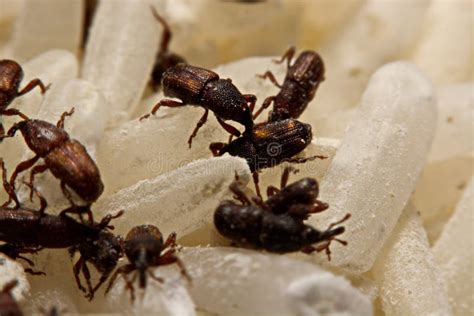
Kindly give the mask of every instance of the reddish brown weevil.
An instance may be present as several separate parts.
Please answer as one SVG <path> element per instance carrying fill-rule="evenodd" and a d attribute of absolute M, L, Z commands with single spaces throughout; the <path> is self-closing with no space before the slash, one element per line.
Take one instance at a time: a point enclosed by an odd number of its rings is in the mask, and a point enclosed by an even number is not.
<path fill-rule="evenodd" d="M 311 126 L 294 119 L 288 119 L 280 121 L 256 124 L 251 132 L 236 139 L 228 144 L 222 143 L 211 143 L 210 148 L 215 156 L 220 156 L 226 153 L 246 159 L 250 169 L 253 174 L 257 193 L 260 197 L 260 191 L 258 185 L 258 171 L 262 169 L 272 167 L 283 162 L 298 163 L 302 163 L 317 158 L 324 159 L 327 157 L 321 156 L 316 156 L 305 158 L 292 158 L 302 151 L 311 143 L 312 137 L 312 133 Z"/>
<path fill-rule="evenodd" d="M 241 204 L 231 201 L 224 201 L 217 208 L 214 215 L 214 224 L 219 233 L 235 242 L 271 252 L 282 253 L 301 251 L 308 253 L 325 251 L 330 261 L 330 245 L 332 241 L 337 241 L 346 246 L 346 242 L 335 237 L 344 233 L 345 229 L 341 226 L 333 228 L 350 218 L 350 213 L 341 220 L 332 224 L 324 231 L 320 231 L 311 226 L 304 224 L 303 220 L 307 218 L 310 214 L 327 210 L 327 205 L 316 200 L 314 180 L 302 179 L 273 193 L 267 201 L 262 201 L 258 196 L 248 197 L 244 191 L 242 185 L 237 180 L 229 187 Z M 269 190 L 273 191 L 275 189 L 269 186 Z M 304 197 L 300 201 L 298 197 Z"/>
<path fill-rule="evenodd" d="M 0 116 L 5 115 L 10 116 L 17 115 L 25 119 L 28 118 L 17 109 L 6 109 L 14 99 L 27 93 L 36 87 L 39 86 L 43 95 L 48 88 L 42 83 L 40 79 L 34 79 L 27 84 L 24 88 L 20 90 L 20 85 L 24 75 L 22 68 L 16 61 L 4 59 L 6 60 L 0 60 Z M 0 123 L 0 142 L 2 141 L 5 131 L 1 122 Z"/>
<path fill-rule="evenodd" d="M 162 283 L 163 279 L 155 276 L 149 268 L 176 263 L 179 267 L 182 275 L 190 280 L 183 263 L 175 254 L 176 250 L 176 233 L 170 234 L 164 243 L 163 237 L 160 231 L 156 226 L 150 225 L 141 225 L 135 227 L 130 230 L 125 239 L 124 246 L 125 253 L 130 263 L 118 268 L 111 278 L 106 293 L 110 290 L 116 279 L 120 275 L 124 278 L 127 287 L 130 291 L 132 302 L 135 297 L 133 283 L 138 274 L 139 284 L 140 289 L 146 288 L 147 282 L 147 275 L 158 282 Z M 127 275 L 136 270 L 137 272 L 130 282 Z"/>
<path fill-rule="evenodd" d="M 257 98 L 253 95 L 242 95 L 239 91 L 232 83 L 230 79 L 220 79 L 216 73 L 206 69 L 193 66 L 186 64 L 179 64 L 170 68 L 164 73 L 162 82 L 164 94 L 169 97 L 179 98 L 181 102 L 168 99 L 161 100 L 152 109 L 151 114 L 155 114 L 158 109 L 162 106 L 171 107 L 179 107 L 187 105 L 195 105 L 203 107 L 206 110 L 188 140 L 188 143 L 191 148 L 192 140 L 196 135 L 199 129 L 206 123 L 209 110 L 213 112 L 221 126 L 232 135 L 236 136 L 240 136 L 240 132 L 234 127 L 223 121 L 230 120 L 240 123 L 245 127 L 246 131 L 250 131 L 253 126 L 252 112 Z M 140 120 L 148 118 L 150 114 L 140 117 Z"/>
<path fill-rule="evenodd" d="M 282 120 L 290 118 L 298 118 L 306 108 L 308 104 L 314 97 L 319 84 L 324 80 L 324 74 L 325 70 L 323 61 L 319 54 L 311 50 L 302 52 L 291 66 L 291 61 L 295 53 L 295 47 L 291 47 L 283 56 L 278 63 L 282 63 L 286 58 L 287 62 L 287 73 L 282 86 L 278 83 L 274 75 L 269 70 L 263 75 L 258 75 L 263 78 L 267 78 L 278 87 L 280 88 L 280 92 L 275 96 L 267 97 L 264 101 L 261 108 L 254 114 L 254 119 L 273 102 L 273 109 L 269 115 L 269 121 L 273 121 Z"/>
<path fill-rule="evenodd" d="M 24 316 L 20 309 L 17 303 L 12 294 L 12 290 L 18 285 L 18 280 L 12 280 L 4 285 L 3 289 L 0 292 L 0 316 Z"/>
<path fill-rule="evenodd" d="M 83 145 L 70 137 L 64 129 L 64 123 L 65 117 L 73 114 L 74 108 L 69 112 L 64 112 L 56 125 L 40 120 L 26 119 L 13 125 L 7 133 L 7 137 L 13 137 L 18 130 L 20 130 L 28 146 L 36 155 L 32 158 L 22 162 L 15 169 L 10 179 L 10 185 L 13 191 L 15 190 L 15 180 L 20 173 L 32 167 L 40 158 L 44 158 L 44 164 L 35 166 L 31 171 L 30 176 L 30 185 L 32 187 L 35 175 L 44 172 L 49 169 L 55 177 L 61 180 L 61 189 L 70 202 L 74 204 L 70 192 L 67 190 L 66 185 L 76 192 L 78 196 L 88 203 L 92 203 L 100 196 L 103 191 L 103 184 L 100 177 L 100 173 L 98 168 Z M 8 205 L 13 198 L 18 207 L 20 203 L 13 194 L 10 194 L 10 200 L 4 205 Z"/>
<path fill-rule="evenodd" d="M 164 72 L 168 69 L 180 63 L 186 63 L 186 60 L 181 56 L 171 52 L 170 53 L 168 49 L 171 41 L 172 35 L 171 29 L 166 21 L 163 17 L 159 15 L 155 8 L 151 6 L 152 13 L 155 18 L 162 26 L 163 30 L 161 39 L 160 48 L 157 54 L 151 77 L 150 85 L 152 89 L 156 91 L 161 83 L 162 77 Z"/>

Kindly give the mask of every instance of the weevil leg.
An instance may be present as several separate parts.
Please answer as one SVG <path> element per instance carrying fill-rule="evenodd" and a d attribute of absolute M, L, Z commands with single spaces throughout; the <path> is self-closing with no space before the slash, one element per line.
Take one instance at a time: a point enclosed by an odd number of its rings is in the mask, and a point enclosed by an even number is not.
<path fill-rule="evenodd" d="M 158 13 L 154 6 L 150 5 L 151 10 L 153 15 L 157 21 L 161 24 L 163 29 L 162 32 L 160 47 L 158 54 L 163 54 L 167 52 L 168 50 L 169 42 L 171 41 L 172 35 L 171 29 L 165 19 L 160 15 Z"/>
<path fill-rule="evenodd" d="M 0 143 L 4 141 L 3 140 L 5 137 L 5 130 L 3 125 L 0 121 Z M 0 115 L 2 114 L 1 112 Z"/>
<path fill-rule="evenodd" d="M 85 260 L 82 265 L 82 272 L 86 281 L 88 288 L 88 294 L 85 296 L 88 297 L 92 294 L 93 289 L 91 281 L 91 277 L 89 269 Z"/>
<path fill-rule="evenodd" d="M 12 174 L 10 178 L 10 184 L 9 182 L 10 191 L 9 200 L 3 205 L 9 205 L 12 200 L 15 201 L 17 208 L 20 207 L 20 203 L 16 195 L 15 183 L 17 178 L 20 173 L 27 170 L 33 166 L 39 159 L 40 157 L 36 155 L 32 158 L 28 160 L 24 161 L 17 165 L 17 166 Z"/>
<path fill-rule="evenodd" d="M 170 107 L 178 107 L 185 106 L 186 104 L 182 102 L 177 101 L 168 99 L 162 99 L 164 100 L 160 100 L 157 104 L 156 103 L 152 109 L 151 113 L 144 115 L 138 119 L 141 121 L 150 117 L 150 116 L 155 114 L 161 106 Z"/>
<path fill-rule="evenodd" d="M 273 101 L 274 103 L 275 97 L 276 96 L 270 96 L 266 98 L 262 104 L 262 105 L 258 111 L 254 114 L 253 118 L 254 120 L 266 109 L 270 106 Z"/>
<path fill-rule="evenodd" d="M 262 79 L 268 79 L 277 87 L 281 89 L 282 87 L 282 85 L 278 83 L 277 79 L 271 71 L 267 71 L 263 74 L 257 74 L 256 76 Z"/>
<path fill-rule="evenodd" d="M 82 223 L 84 223 L 82 216 L 84 213 L 87 214 L 88 218 L 89 225 L 92 226 L 94 225 L 93 215 L 89 205 L 80 206 L 74 205 L 72 205 L 72 206 L 62 211 L 59 215 L 60 216 L 65 216 L 67 213 L 74 214 L 78 215 Z"/>
<path fill-rule="evenodd" d="M 32 275 L 46 275 L 46 273 L 42 271 L 36 271 L 30 268 L 26 268 L 25 267 L 24 272 Z"/>
<path fill-rule="evenodd" d="M 306 157 L 301 157 L 291 158 L 285 161 L 289 163 L 296 163 L 298 164 L 303 163 L 317 159 L 321 159 L 323 160 L 328 158 L 327 156 L 315 155 L 316 156 Z"/>
<path fill-rule="evenodd" d="M 231 183 L 229 187 L 230 191 L 234 194 L 234 198 L 235 198 L 240 201 L 243 205 L 252 205 L 251 200 L 244 191 L 241 184 L 238 180 L 236 180 Z"/>
<path fill-rule="evenodd" d="M 16 196 L 16 193 L 11 189 L 10 185 L 7 180 L 7 173 L 4 162 L 2 158 L 0 158 L 0 167 L 2 171 L 2 178 L 3 186 L 5 190 L 9 196 L 9 201 L 5 203 L 2 207 L 6 207 L 11 201 L 12 199 L 16 201 L 18 200 Z M 17 207 L 19 207 L 19 204 L 17 204 Z M 14 195 L 14 197 L 11 196 Z"/>
<path fill-rule="evenodd" d="M 66 111 L 61 114 L 61 116 L 56 125 L 59 128 L 64 129 L 64 124 L 66 117 L 71 116 L 72 116 L 75 110 L 74 106 L 70 111 Z"/>
<path fill-rule="evenodd" d="M 348 213 L 340 220 L 332 223 L 328 226 L 327 230 L 329 230 L 333 227 L 342 223 L 348 220 L 351 216 L 351 215 L 352 214 Z"/>
<path fill-rule="evenodd" d="M 252 174 L 253 179 L 256 191 L 257 196 L 261 199 L 263 199 L 262 198 L 259 185 L 259 176 L 257 171 L 254 171 Z"/>
<path fill-rule="evenodd" d="M 129 281 L 126 277 L 128 274 L 135 270 L 135 266 L 131 264 L 127 264 L 127 265 L 121 267 L 116 270 L 112 276 L 107 287 L 105 291 L 105 295 L 107 295 L 110 290 L 115 282 L 118 276 L 122 276 L 123 277 L 127 285 L 127 289 L 128 288 L 131 290 L 132 294 L 132 301 L 134 298 L 133 289 L 133 285 L 131 285 Z"/>
<path fill-rule="evenodd" d="M 174 253 L 174 249 L 170 249 L 161 256 L 158 260 L 158 265 L 166 265 L 176 263 L 180 269 L 180 271 L 181 275 L 185 277 L 190 284 L 192 282 L 192 280 L 189 274 L 188 274 L 184 264 L 183 263 Z"/>
<path fill-rule="evenodd" d="M 80 279 L 80 272 L 82 269 L 82 265 L 84 264 L 84 260 L 82 256 L 81 256 L 78 261 L 74 264 L 73 271 L 76 283 L 78 287 L 82 292 L 86 292 L 86 290 L 82 285 Z"/>
<path fill-rule="evenodd" d="M 30 187 L 30 201 L 32 201 L 34 192 L 34 184 L 35 176 L 38 174 L 45 172 L 49 168 L 45 165 L 37 165 L 31 169 L 29 183 L 26 184 Z"/>
<path fill-rule="evenodd" d="M 101 275 L 99 280 L 98 282 L 86 297 L 91 301 L 94 297 L 95 294 L 100 287 L 107 279 L 110 273 L 106 273 Z"/>
<path fill-rule="evenodd" d="M 220 156 L 221 155 L 220 152 L 227 144 L 220 142 L 215 142 L 210 144 L 209 148 L 211 151 L 214 157 Z"/>
<path fill-rule="evenodd" d="M 192 142 L 193 138 L 197 135 L 198 130 L 207 122 L 209 110 L 207 109 L 205 109 L 205 111 L 203 115 L 198 122 L 192 133 L 189 138 L 188 141 L 189 148 L 193 147 L 192 146 Z"/>
<path fill-rule="evenodd" d="M 170 247 L 171 248 L 175 248 L 177 246 L 176 241 L 177 236 L 175 232 L 172 232 L 167 238 L 164 244 L 163 245 L 163 249 Z"/>
<path fill-rule="evenodd" d="M 160 283 L 164 283 L 164 279 L 160 277 L 155 276 L 151 270 L 148 270 L 147 272 L 151 278 Z"/>
<path fill-rule="evenodd" d="M 40 79 L 34 79 L 28 83 L 22 90 L 18 92 L 17 96 L 21 96 L 27 93 L 36 87 L 39 86 L 41 90 L 42 95 L 43 94 L 50 88 L 51 84 L 49 84 L 46 86 L 44 85 Z"/>
<path fill-rule="evenodd" d="M 25 182 L 23 183 L 29 187 L 31 191 L 30 200 L 32 200 L 32 196 L 31 196 L 33 193 L 37 196 L 40 201 L 40 208 L 38 211 L 42 217 L 45 213 L 45 209 L 47 208 L 47 204 L 48 205 L 46 200 L 38 190 L 34 187 L 32 183 L 29 183 Z"/>
<path fill-rule="evenodd" d="M 60 184 L 61 190 L 66 199 L 70 202 L 71 206 L 76 206 L 76 205 L 72 197 L 72 196 L 71 192 L 67 189 L 65 181 L 61 181 Z"/>
<path fill-rule="evenodd" d="M 289 68 L 292 60 L 296 51 L 296 50 L 295 46 L 290 46 L 287 51 L 283 54 L 280 60 L 273 60 L 274 63 L 282 64 L 286 59 L 287 61 L 287 68 Z"/>
<path fill-rule="evenodd" d="M 310 254 L 314 252 L 315 250 L 316 252 L 316 248 L 312 246 L 308 245 L 310 246 L 306 246 L 301 249 L 302 252 L 306 254 Z"/>
<path fill-rule="evenodd" d="M 229 133 L 234 136 L 238 137 L 241 135 L 240 131 L 239 131 L 234 127 L 224 122 L 223 120 L 216 116 L 216 118 L 219 124 Z"/>
<path fill-rule="evenodd" d="M 23 119 L 25 120 L 29 120 L 29 117 L 24 114 L 20 111 L 16 109 L 9 109 L 2 111 L 0 114 L 6 116 L 19 116 Z M 0 134 L 1 135 L 4 135 L 4 131 L 3 132 L 3 134 Z M 1 128 L 3 129 L 3 127 Z"/>

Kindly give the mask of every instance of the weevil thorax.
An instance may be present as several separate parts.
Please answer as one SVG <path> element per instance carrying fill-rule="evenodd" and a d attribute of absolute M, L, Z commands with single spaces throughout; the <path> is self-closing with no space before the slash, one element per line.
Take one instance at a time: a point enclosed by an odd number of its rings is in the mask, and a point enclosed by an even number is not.
<path fill-rule="evenodd" d="M 246 101 L 235 85 L 231 81 L 230 79 L 219 79 L 208 82 L 203 91 L 201 103 L 210 110 L 215 113 L 215 115 L 224 120 L 230 120 L 238 122 L 246 127 L 246 128 L 251 129 L 253 125 L 252 115 Z"/>
<path fill-rule="evenodd" d="M 223 155 L 224 153 L 228 153 L 228 154 L 246 159 L 250 169 L 252 172 L 256 170 L 258 158 L 257 156 L 257 152 L 251 137 L 242 136 L 234 140 L 223 148 L 219 153 L 219 155 Z"/>
<path fill-rule="evenodd" d="M 17 95 L 19 87 L 24 75 L 23 71 L 20 65 L 14 61 L 4 59 L 6 60 L 0 60 L 0 110 L 6 109 L 7 107 Z"/>
<path fill-rule="evenodd" d="M 92 263 L 99 272 L 104 273 L 110 273 L 115 267 L 118 261 L 123 255 L 121 244 L 121 238 L 116 236 L 104 228 L 100 232 L 96 238 L 91 238 L 79 246 L 79 251 L 84 258 Z"/>
<path fill-rule="evenodd" d="M 48 153 L 68 140 L 69 140 L 69 134 L 63 129 L 59 128 L 52 124 L 41 120 L 27 120 L 19 123 L 22 125 L 19 128 L 24 138 L 26 143 L 31 150 L 41 157 L 45 157 Z"/>
<path fill-rule="evenodd" d="M 157 227 L 152 225 L 141 225 L 135 227 L 130 230 L 125 239 L 125 253 L 130 262 L 134 264 L 139 269 L 154 265 L 159 257 L 163 248 L 163 238 L 161 233 Z"/>
<path fill-rule="evenodd" d="M 215 73 L 207 69 L 196 67 L 186 64 L 179 64 L 168 69 L 163 75 L 162 83 L 163 87 L 163 91 L 165 96 L 178 98 L 186 104 L 190 104 L 199 105 L 201 102 L 201 95 L 204 88 L 208 82 L 219 79 L 219 76 Z"/>
<path fill-rule="evenodd" d="M 260 124 L 255 126 L 253 130 L 253 141 L 259 160 L 257 163 L 259 164 L 257 169 L 276 165 L 290 158 L 304 150 L 311 142 L 312 138 L 312 130 L 310 125 L 293 119 L 288 119 L 286 120 Z"/>
<path fill-rule="evenodd" d="M 288 185 L 280 191 L 267 199 L 266 203 L 272 211 L 273 213 L 280 214 L 286 212 L 291 205 L 299 204 L 303 204 L 308 205 L 313 204 L 316 200 L 319 193 L 319 189 L 318 182 L 313 178 L 304 178 Z"/>

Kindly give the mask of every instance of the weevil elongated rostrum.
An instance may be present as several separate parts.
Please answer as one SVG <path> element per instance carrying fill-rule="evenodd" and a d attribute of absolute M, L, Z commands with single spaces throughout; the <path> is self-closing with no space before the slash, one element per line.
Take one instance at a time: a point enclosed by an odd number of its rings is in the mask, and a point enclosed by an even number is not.
<path fill-rule="evenodd" d="M 20 90 L 20 85 L 24 75 L 22 67 L 16 61 L 4 59 L 5 60 L 0 60 L 0 116 L 5 115 L 10 116 L 17 115 L 25 119 L 28 117 L 16 109 L 6 109 L 14 99 L 29 92 L 37 86 L 41 89 L 41 93 L 44 94 L 48 88 L 48 87 L 44 85 L 40 79 L 34 79 L 27 84 L 24 88 Z M 0 142 L 2 142 L 5 131 L 1 121 L 0 124 Z"/>
<path fill-rule="evenodd" d="M 180 63 L 186 63 L 185 58 L 179 55 L 169 51 L 169 45 L 171 41 L 172 37 L 172 33 L 170 28 L 168 24 L 164 18 L 160 15 L 158 13 L 155 8 L 151 6 L 152 13 L 155 18 L 161 25 L 163 27 L 160 45 L 160 48 L 156 56 L 155 63 L 153 67 L 150 83 L 151 88 L 156 91 L 161 83 L 162 78 L 165 71 L 170 68 Z"/>
<path fill-rule="evenodd" d="M 305 178 L 286 186 L 286 180 L 282 180 L 283 187 L 279 190 L 270 186 L 268 190 L 271 194 L 268 200 L 264 201 L 258 196 L 249 196 L 245 193 L 242 185 L 237 179 L 231 184 L 230 189 L 240 204 L 235 201 L 224 201 L 219 205 L 214 214 L 214 224 L 219 233 L 237 243 L 276 253 L 285 253 L 299 251 L 310 253 L 317 251 L 326 251 L 329 261 L 331 252 L 329 248 L 332 241 L 337 241 L 346 246 L 347 242 L 336 238 L 345 232 L 344 227 L 338 225 L 350 218 L 348 213 L 343 219 L 332 224 L 325 231 L 320 231 L 311 226 L 304 224 L 304 220 L 311 214 L 326 210 L 328 206 L 324 203 L 317 200 L 317 180 Z M 288 171 L 284 171 L 283 179 L 288 176 Z"/>
<path fill-rule="evenodd" d="M 7 137 L 13 137 L 18 130 L 21 132 L 27 145 L 36 155 L 32 158 L 22 162 L 18 165 L 12 174 L 10 180 L 11 191 L 15 191 L 15 182 L 19 174 L 33 167 L 30 174 L 29 186 L 33 186 L 34 179 L 37 174 L 50 170 L 53 175 L 61 181 L 61 189 L 68 200 L 74 205 L 71 194 L 66 187 L 67 186 L 73 190 L 78 196 L 88 203 L 92 203 L 100 196 L 104 189 L 99 170 L 94 161 L 90 156 L 84 146 L 76 140 L 70 138 L 69 134 L 64 129 L 64 123 L 66 116 L 72 115 L 74 111 L 74 107 L 70 112 L 64 112 L 56 125 L 50 123 L 42 120 L 26 119 L 15 124 L 8 130 Z M 13 198 L 18 207 L 20 204 L 15 194 L 10 194 L 10 200 L 4 205 L 8 205 Z M 33 166 L 40 158 L 43 158 L 44 164 Z"/>
<path fill-rule="evenodd" d="M 310 125 L 293 119 L 289 119 L 280 121 L 256 124 L 251 132 L 236 139 L 228 144 L 222 143 L 211 143 L 210 148 L 215 156 L 220 156 L 226 153 L 246 159 L 255 181 L 257 193 L 260 197 L 260 190 L 258 186 L 258 170 L 275 166 L 283 162 L 298 163 L 302 163 L 317 158 L 324 159 L 327 157 L 321 156 L 316 156 L 304 158 L 294 158 L 294 156 L 301 152 L 311 143 L 312 137 L 312 130 Z"/>
<path fill-rule="evenodd" d="M 156 226 L 150 225 L 141 225 L 133 228 L 129 231 L 125 239 L 124 246 L 124 250 L 129 263 L 117 269 L 110 280 L 106 293 L 109 291 L 119 275 L 123 277 L 126 283 L 127 287 L 130 291 L 131 299 L 133 301 L 135 297 L 133 283 L 138 275 L 139 287 L 143 289 L 146 288 L 148 276 L 162 284 L 163 279 L 155 276 L 151 270 L 154 267 L 176 263 L 179 267 L 182 275 L 190 281 L 190 277 L 187 273 L 183 263 L 175 254 L 176 250 L 176 233 L 170 234 L 164 243 L 163 237 L 160 231 Z M 138 271 L 130 281 L 127 276 L 134 271 Z"/>
<path fill-rule="evenodd" d="M 280 88 L 280 92 L 275 96 L 266 97 L 261 107 L 254 115 L 254 119 L 265 109 L 269 107 L 273 101 L 273 109 L 270 113 L 268 119 L 269 122 L 292 118 L 296 119 L 303 113 L 309 103 L 314 97 L 319 84 L 324 80 L 324 74 L 325 70 L 323 61 L 319 54 L 314 51 L 303 51 L 291 66 L 291 62 L 295 53 L 295 48 L 291 47 L 277 63 L 281 63 L 287 60 L 287 73 L 283 83 L 280 85 L 272 72 L 268 71 L 258 77 L 270 79 L 276 86 Z"/>
<path fill-rule="evenodd" d="M 155 114 L 161 106 L 172 107 L 179 107 L 187 105 L 194 105 L 203 107 L 205 111 L 188 140 L 188 143 L 191 148 L 193 138 L 195 137 L 199 129 L 206 123 L 209 111 L 213 112 L 221 126 L 232 135 L 239 137 L 242 134 L 234 127 L 223 121 L 229 120 L 237 122 L 243 125 L 246 131 L 250 131 L 253 126 L 252 112 L 256 101 L 256 96 L 249 94 L 241 94 L 237 88 L 232 83 L 230 79 L 220 79 L 218 74 L 209 70 L 185 64 L 179 64 L 168 69 L 163 75 L 162 83 L 164 94 L 169 97 L 175 97 L 182 101 L 176 101 L 168 99 L 164 99 L 158 102 L 152 109 L 151 114 Z M 140 120 L 147 118 L 151 115 L 148 114 L 141 117 Z"/>
<path fill-rule="evenodd" d="M 18 280 L 12 280 L 4 285 L 3 289 L 0 292 L 0 316 L 23 316 L 23 314 L 18 305 L 18 304 L 12 294 L 13 289 L 18 285 Z"/>

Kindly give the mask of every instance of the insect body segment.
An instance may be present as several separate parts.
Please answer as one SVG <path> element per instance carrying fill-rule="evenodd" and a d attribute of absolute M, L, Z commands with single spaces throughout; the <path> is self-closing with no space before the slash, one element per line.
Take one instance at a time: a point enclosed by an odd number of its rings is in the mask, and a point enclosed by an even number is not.
<path fill-rule="evenodd" d="M 295 61 L 293 65 L 290 64 L 295 52 L 295 48 L 291 47 L 283 56 L 279 63 L 287 60 L 288 66 L 286 76 L 282 85 L 278 83 L 273 73 L 268 71 L 259 77 L 271 80 L 276 86 L 280 88 L 280 92 L 275 96 L 267 97 L 264 101 L 261 108 L 255 113 L 254 118 L 258 117 L 261 112 L 273 103 L 273 109 L 269 115 L 268 121 L 272 122 L 292 118 L 296 119 L 303 113 L 309 103 L 314 97 L 319 85 L 324 79 L 324 74 L 325 70 L 323 61 L 319 54 L 313 51 L 303 51 Z"/>

